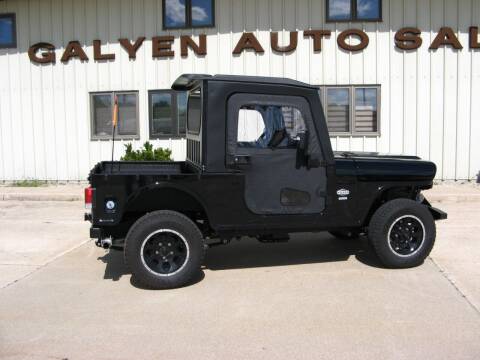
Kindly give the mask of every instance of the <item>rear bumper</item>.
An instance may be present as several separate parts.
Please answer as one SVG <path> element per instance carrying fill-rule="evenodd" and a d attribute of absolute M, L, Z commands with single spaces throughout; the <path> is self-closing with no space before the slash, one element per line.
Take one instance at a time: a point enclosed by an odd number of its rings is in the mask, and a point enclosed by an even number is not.
<path fill-rule="evenodd" d="M 439 209 L 433 207 L 429 207 L 429 211 L 430 211 L 435 220 L 445 220 L 448 218 L 448 214 L 445 212 Z"/>

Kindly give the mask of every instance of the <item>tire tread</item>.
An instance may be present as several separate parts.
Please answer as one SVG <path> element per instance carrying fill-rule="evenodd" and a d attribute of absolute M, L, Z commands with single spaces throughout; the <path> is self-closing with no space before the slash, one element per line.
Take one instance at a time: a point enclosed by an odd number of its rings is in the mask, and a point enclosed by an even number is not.
<path fill-rule="evenodd" d="M 419 266 L 430 253 L 435 243 L 436 233 L 435 223 L 433 217 L 425 206 L 409 199 L 394 199 L 380 206 L 371 218 L 368 230 L 368 237 L 375 252 L 380 260 L 386 267 L 393 268 L 404 268 Z M 424 241 L 427 241 L 426 247 L 411 258 L 403 258 L 397 257 L 390 251 L 385 251 L 385 231 L 391 217 L 404 210 L 409 210 L 415 215 L 420 215 L 424 224 L 426 233 Z"/>
<path fill-rule="evenodd" d="M 189 218 L 183 214 L 169 210 L 159 210 L 147 214 L 140 218 L 132 225 L 127 234 L 124 249 L 124 261 L 126 266 L 135 276 L 136 281 L 141 285 L 147 288 L 156 289 L 163 289 L 180 287 L 192 281 L 196 273 L 192 272 L 186 276 L 180 276 L 181 280 L 179 281 L 173 281 L 169 278 L 162 278 L 160 283 L 157 278 L 155 282 L 148 276 L 142 276 L 142 271 L 136 271 L 135 264 L 130 263 L 128 259 L 128 255 L 131 247 L 135 246 L 133 237 L 136 232 L 143 227 L 156 222 L 160 217 L 165 221 L 177 222 L 181 225 L 191 227 L 190 230 L 196 232 L 196 237 L 201 240 L 201 252 L 199 262 L 201 264 L 203 263 L 205 254 L 205 249 L 203 236 L 197 225 Z"/>

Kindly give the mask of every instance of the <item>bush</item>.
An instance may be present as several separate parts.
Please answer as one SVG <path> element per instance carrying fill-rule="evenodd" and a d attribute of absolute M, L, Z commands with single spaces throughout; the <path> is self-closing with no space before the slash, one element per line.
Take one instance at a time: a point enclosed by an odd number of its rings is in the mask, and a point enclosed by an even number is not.
<path fill-rule="evenodd" d="M 124 145 L 126 150 L 125 155 L 121 159 L 121 161 L 172 161 L 171 156 L 171 150 L 161 148 L 153 149 L 153 145 L 148 142 L 146 142 L 143 147 L 139 150 L 133 150 L 133 147 L 131 143 Z"/>
<path fill-rule="evenodd" d="M 16 181 L 12 183 L 12 186 L 15 187 L 38 187 L 47 186 L 47 185 L 46 181 L 42 181 L 34 179 L 27 179 L 29 180 Z"/>

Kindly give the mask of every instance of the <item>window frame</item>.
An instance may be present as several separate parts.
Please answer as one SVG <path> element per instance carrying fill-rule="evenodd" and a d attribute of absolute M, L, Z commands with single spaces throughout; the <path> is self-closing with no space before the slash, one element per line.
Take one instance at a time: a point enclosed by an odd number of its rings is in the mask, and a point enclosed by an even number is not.
<path fill-rule="evenodd" d="M 215 0 L 210 0 L 212 3 L 212 25 L 193 25 L 192 20 L 192 0 L 185 0 L 185 26 L 166 26 L 166 0 L 162 0 L 162 29 L 166 31 L 171 30 L 191 29 L 208 28 L 215 28 L 216 24 L 215 20 Z"/>
<path fill-rule="evenodd" d="M 379 0 L 379 17 L 377 18 L 366 19 L 358 18 L 357 13 L 357 0 L 350 0 L 351 6 L 351 13 L 349 19 L 332 19 L 329 12 L 330 6 L 330 0 L 325 0 L 325 21 L 328 23 L 339 23 L 362 22 L 370 23 L 375 22 L 383 22 L 383 0 Z"/>
<path fill-rule="evenodd" d="M 13 30 L 12 34 L 13 38 L 11 43 L 5 44 L 0 44 L 0 49 L 16 49 L 17 47 L 17 31 L 16 14 L 14 13 L 0 13 L 0 19 L 5 18 L 10 18 L 12 21 Z"/>
<path fill-rule="evenodd" d="M 139 121 L 139 92 L 135 90 L 128 90 L 124 91 L 122 90 L 120 91 L 103 91 L 91 92 L 89 93 L 90 103 L 90 129 L 91 141 L 104 140 L 111 140 L 113 135 L 97 135 L 94 133 L 95 127 L 94 110 L 95 112 L 93 101 L 95 95 L 104 95 L 109 94 L 111 99 L 111 110 L 114 106 L 115 95 L 136 95 L 136 119 L 135 123 L 136 127 L 136 135 L 123 135 L 119 134 L 119 129 L 118 125 L 115 129 L 115 140 L 140 140 Z"/>
<path fill-rule="evenodd" d="M 158 89 L 156 90 L 148 90 L 148 108 L 149 130 L 149 140 L 156 140 L 179 139 L 186 138 L 187 131 L 188 101 L 187 97 L 187 112 L 185 122 L 185 133 L 183 134 L 180 133 L 179 124 L 178 93 L 184 93 L 183 91 L 179 91 L 168 89 Z M 171 104 L 172 108 L 172 129 L 175 129 L 175 132 L 171 134 L 155 134 L 153 131 L 153 110 L 152 95 L 166 93 L 172 95 L 172 100 Z"/>
<path fill-rule="evenodd" d="M 322 85 L 318 87 L 321 92 L 320 98 L 324 111 L 325 119 L 328 129 L 328 116 L 327 112 L 328 104 L 326 103 L 327 97 L 327 90 L 331 88 L 340 89 L 348 88 L 349 92 L 349 132 L 329 132 L 330 137 L 337 136 L 366 137 L 377 137 L 381 136 L 381 85 L 377 84 L 376 85 L 369 84 L 365 85 Z M 356 98 L 355 90 L 358 89 L 373 89 L 372 88 L 377 90 L 377 131 L 373 132 L 360 132 L 356 131 Z"/>

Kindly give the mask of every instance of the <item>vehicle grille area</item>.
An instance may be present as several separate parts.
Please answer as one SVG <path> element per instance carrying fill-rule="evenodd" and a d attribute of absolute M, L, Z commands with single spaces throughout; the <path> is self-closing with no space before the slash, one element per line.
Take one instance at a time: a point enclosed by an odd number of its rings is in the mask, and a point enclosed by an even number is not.
<path fill-rule="evenodd" d="M 199 166 L 201 166 L 202 161 L 201 154 L 201 142 L 193 139 L 187 139 L 187 160 Z"/>

